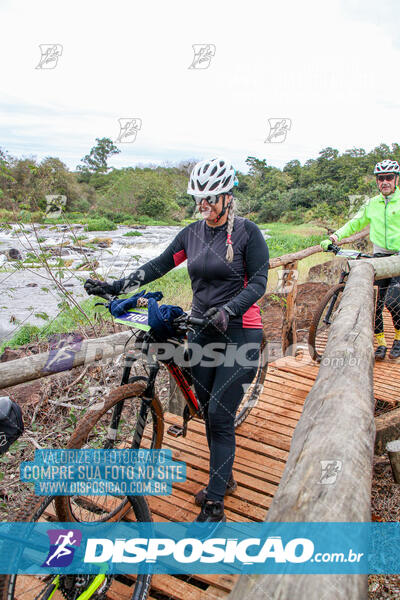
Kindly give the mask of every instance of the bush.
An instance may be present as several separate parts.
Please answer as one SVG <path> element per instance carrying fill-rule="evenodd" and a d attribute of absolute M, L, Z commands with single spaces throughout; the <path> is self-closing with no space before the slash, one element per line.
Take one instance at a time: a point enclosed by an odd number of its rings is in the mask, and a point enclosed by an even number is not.
<path fill-rule="evenodd" d="M 130 231 L 124 234 L 123 235 L 127 237 L 140 236 L 144 235 L 141 232 L 137 231 Z"/>
<path fill-rule="evenodd" d="M 14 215 L 13 212 L 5 209 L 0 209 L 0 222 L 5 223 L 11 223 L 15 221 Z"/>
<path fill-rule="evenodd" d="M 40 332 L 40 328 L 29 324 L 24 324 L 14 335 L 11 341 L 7 341 L 3 343 L 0 349 L 2 351 L 7 345 L 12 348 L 16 348 L 22 345 L 28 344 L 33 341 L 37 341 Z"/>
<path fill-rule="evenodd" d="M 39 211 L 31 212 L 25 211 L 21 211 L 20 216 L 20 220 L 24 223 L 43 223 L 44 215 L 43 213 Z"/>
<path fill-rule="evenodd" d="M 109 231 L 117 229 L 117 225 L 110 220 L 104 217 L 97 219 L 89 219 L 85 228 L 89 231 Z"/>

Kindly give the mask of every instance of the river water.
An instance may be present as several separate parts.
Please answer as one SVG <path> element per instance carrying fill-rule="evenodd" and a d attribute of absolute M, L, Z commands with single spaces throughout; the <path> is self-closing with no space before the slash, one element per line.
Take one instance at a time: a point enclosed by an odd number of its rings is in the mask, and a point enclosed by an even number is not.
<path fill-rule="evenodd" d="M 35 262 L 30 260 L 31 255 L 47 252 L 49 248 L 60 248 L 62 243 L 62 259 L 72 263 L 66 268 L 61 270 L 64 276 L 61 280 L 63 285 L 72 293 L 78 302 L 87 298 L 81 283 L 89 277 L 89 266 L 76 272 L 76 268 L 88 259 L 99 262 L 96 272 L 106 278 L 111 274 L 117 278 L 132 271 L 149 260 L 159 255 L 173 239 L 181 227 L 167 226 L 148 226 L 142 230 L 120 225 L 116 231 L 92 232 L 85 232 L 82 225 L 71 226 L 50 226 L 36 225 L 37 237 L 31 225 L 25 225 L 23 232 L 19 225 L 11 225 L 11 229 L 0 228 L 0 340 L 9 339 L 25 323 L 42 326 L 47 322 L 40 317 L 40 313 L 46 313 L 52 320 L 60 311 L 58 305 L 62 299 L 57 290 L 57 285 L 52 281 L 44 268 L 37 268 Z M 98 238 L 109 238 L 113 243 L 107 248 L 100 247 L 83 254 L 75 237 L 86 236 L 82 243 Z M 4 252 L 11 248 L 18 250 L 24 262 L 23 268 L 18 268 L 21 261 L 9 260 Z M 56 257 L 48 259 L 54 273 L 59 273 L 60 269 L 55 268 L 60 259 Z M 128 237 L 123 235 L 132 231 L 137 231 L 143 234 L 137 237 Z"/>
<path fill-rule="evenodd" d="M 46 269 L 38 267 L 33 259 L 36 254 L 62 251 L 61 259 L 71 262 L 66 268 L 56 268 L 60 258 L 55 257 L 48 260 L 54 274 L 62 274 L 61 282 L 78 302 L 88 298 L 83 289 L 83 282 L 89 277 L 90 267 L 86 265 L 78 271 L 76 269 L 88 260 L 97 262 L 96 272 L 106 279 L 119 278 L 129 273 L 161 253 L 173 239 L 182 227 L 176 226 L 147 226 L 143 228 L 120 226 L 114 231 L 85 232 L 82 225 L 25 225 L 21 226 L 14 224 L 0 229 L 0 340 L 9 339 L 24 324 L 43 326 L 47 321 L 42 318 L 44 312 L 52 321 L 60 312 L 59 303 L 65 298 L 58 290 L 56 283 L 52 281 Z M 96 242 L 93 249 L 88 247 L 83 254 L 82 245 L 97 238 L 107 238 L 111 243 L 109 247 L 101 248 Z M 10 260 L 5 253 L 10 249 L 16 249 L 20 254 L 22 260 Z M 129 237 L 124 234 L 137 230 L 142 235 Z M 80 246 L 76 239 L 84 236 Z M 265 237 L 270 237 L 263 230 Z M 183 263 L 180 268 L 187 264 Z"/>

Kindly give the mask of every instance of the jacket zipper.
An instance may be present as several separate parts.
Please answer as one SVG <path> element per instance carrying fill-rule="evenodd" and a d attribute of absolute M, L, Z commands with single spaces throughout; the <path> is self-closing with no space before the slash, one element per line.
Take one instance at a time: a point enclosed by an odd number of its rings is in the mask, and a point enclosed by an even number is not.
<path fill-rule="evenodd" d="M 206 265 L 208 261 L 208 256 L 209 250 L 214 241 L 215 235 L 215 229 L 211 229 L 211 238 L 210 242 L 207 246 L 203 268 L 203 278 L 205 278 Z M 207 286 L 207 301 L 206 305 L 208 311 L 209 305 L 208 307 L 209 301 L 209 290 L 210 286 Z"/>
<path fill-rule="evenodd" d="M 387 244 L 387 224 L 386 220 L 387 216 L 387 204 L 385 199 L 385 248 L 388 249 Z"/>

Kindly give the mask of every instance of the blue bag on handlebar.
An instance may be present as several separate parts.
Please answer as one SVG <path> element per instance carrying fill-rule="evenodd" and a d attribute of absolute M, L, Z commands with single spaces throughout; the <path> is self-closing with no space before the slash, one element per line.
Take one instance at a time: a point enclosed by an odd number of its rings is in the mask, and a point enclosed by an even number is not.
<path fill-rule="evenodd" d="M 148 323 L 156 335 L 158 341 L 162 341 L 175 334 L 175 329 L 173 326 L 173 321 L 184 313 L 183 309 L 181 307 L 172 305 L 164 305 L 158 306 L 157 301 L 151 297 L 148 302 Z"/>
<path fill-rule="evenodd" d="M 157 301 L 161 300 L 163 296 L 162 292 L 151 292 L 147 293 L 143 290 L 127 299 L 118 299 L 114 300 L 110 303 L 109 310 L 112 315 L 117 318 L 128 311 L 130 309 L 136 308 L 138 299 L 141 297 L 148 299 L 152 298 Z"/>
<path fill-rule="evenodd" d="M 173 326 L 173 321 L 185 312 L 181 307 L 172 305 L 158 305 L 158 301 L 162 299 L 163 295 L 162 292 L 153 292 L 145 293 L 145 290 L 142 291 L 127 299 L 119 300 L 115 300 L 110 303 L 109 310 L 114 317 L 119 318 L 129 310 L 136 308 L 138 299 L 141 297 L 148 299 L 148 324 L 159 341 L 162 341 L 176 334 L 176 332 Z"/>

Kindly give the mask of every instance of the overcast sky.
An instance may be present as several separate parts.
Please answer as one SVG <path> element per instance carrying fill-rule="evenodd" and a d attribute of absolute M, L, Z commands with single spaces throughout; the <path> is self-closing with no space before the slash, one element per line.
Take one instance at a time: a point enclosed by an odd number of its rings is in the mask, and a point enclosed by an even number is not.
<path fill-rule="evenodd" d="M 0 147 L 17 156 L 56 156 L 73 169 L 94 144 L 96 137 L 109 137 L 115 141 L 119 132 L 118 118 L 139 118 L 143 122 L 134 142 L 119 145 L 122 152 L 110 160 L 114 167 L 226 155 L 243 171 L 246 157 L 251 155 L 266 159 L 269 164 L 280 167 L 292 159 L 306 160 L 317 156 L 322 147 L 333 146 L 342 151 L 355 146 L 369 150 L 381 143 L 399 142 L 399 7 L 393 0 L 337 0 L 271 1 L 203 0 L 199 2 L 160 0 L 149 2 L 86 0 L 61 2 L 1 0 Z M 283 143 L 265 143 L 269 130 L 268 119 L 291 118 L 291 128 Z M 216 50 L 207 69 L 189 69 L 194 56 L 192 44 L 214 44 Z M 41 58 L 40 44 L 61 44 L 62 52 L 54 69 L 36 68 Z"/>

